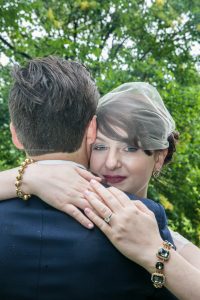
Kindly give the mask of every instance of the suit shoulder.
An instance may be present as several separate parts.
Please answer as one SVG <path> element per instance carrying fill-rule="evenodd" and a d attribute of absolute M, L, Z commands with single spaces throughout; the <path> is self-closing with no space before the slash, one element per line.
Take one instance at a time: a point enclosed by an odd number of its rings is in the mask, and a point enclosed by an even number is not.
<path fill-rule="evenodd" d="M 141 200 L 147 207 L 153 211 L 155 215 L 157 220 L 161 227 L 165 226 L 167 222 L 167 219 L 164 207 L 160 204 L 150 199 L 141 199 Z"/>
<path fill-rule="evenodd" d="M 141 198 L 136 196 L 132 194 L 127 194 L 131 200 L 139 200 L 144 204 L 154 213 L 158 223 L 161 228 L 165 226 L 166 226 L 167 220 L 166 216 L 165 211 L 162 205 L 150 199 L 146 198 Z"/>

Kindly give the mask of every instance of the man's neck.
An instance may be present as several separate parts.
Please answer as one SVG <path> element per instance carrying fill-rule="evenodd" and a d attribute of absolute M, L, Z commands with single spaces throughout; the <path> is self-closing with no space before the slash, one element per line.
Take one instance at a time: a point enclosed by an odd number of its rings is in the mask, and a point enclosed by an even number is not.
<path fill-rule="evenodd" d="M 29 157 L 31 158 L 35 161 L 54 160 L 72 161 L 78 164 L 82 165 L 87 168 L 88 166 L 88 161 L 86 156 L 80 155 L 81 154 L 77 152 L 75 153 L 54 153 L 46 154 L 38 156 L 33 156 Z"/>

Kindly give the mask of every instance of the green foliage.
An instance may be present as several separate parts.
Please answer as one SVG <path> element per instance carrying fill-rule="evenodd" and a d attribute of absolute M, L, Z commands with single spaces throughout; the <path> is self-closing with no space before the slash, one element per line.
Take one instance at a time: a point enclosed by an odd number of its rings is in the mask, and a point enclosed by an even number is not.
<path fill-rule="evenodd" d="M 150 197 L 161 201 L 166 208 L 169 216 L 171 226 L 200 246 L 200 124 L 199 120 L 200 110 L 200 97 L 198 63 L 198 56 L 192 53 L 192 47 L 199 42 L 200 32 L 200 12 L 198 0 L 155 0 L 148 6 L 146 1 L 124 0 L 99 1 L 91 0 L 84 1 L 80 0 L 47 0 L 34 0 L 28 1 L 22 0 L 8 1 L 0 0 L 0 51 L 9 58 L 9 65 L 0 69 L 1 76 L 0 85 L 1 90 L 0 103 L 0 145 L 1 153 L 0 168 L 4 169 L 16 165 L 22 154 L 15 150 L 10 141 L 7 101 L 10 79 L 8 66 L 12 65 L 15 61 L 21 63 L 28 58 L 52 54 L 62 56 L 68 59 L 75 59 L 82 62 L 90 68 L 102 94 L 122 83 L 128 81 L 148 81 L 157 87 L 177 123 L 177 127 L 181 135 L 174 163 L 163 169 L 163 174 L 158 181 L 152 181 L 149 193 Z"/>

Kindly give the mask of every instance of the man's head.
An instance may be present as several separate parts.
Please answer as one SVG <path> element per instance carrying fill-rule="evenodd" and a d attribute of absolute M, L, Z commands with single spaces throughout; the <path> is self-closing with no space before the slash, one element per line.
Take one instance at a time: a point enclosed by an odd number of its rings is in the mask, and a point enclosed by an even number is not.
<path fill-rule="evenodd" d="M 13 128 L 19 142 L 25 150 L 31 156 L 35 156 L 52 153 L 64 152 L 71 153 L 76 151 L 81 147 L 85 133 L 95 113 L 99 95 L 94 82 L 89 73 L 84 66 L 76 62 L 69 61 L 56 57 L 49 56 L 49 57 L 34 59 L 30 61 L 23 67 L 18 66 L 14 68 L 13 73 L 14 83 L 10 93 L 9 102 L 9 109 Z"/>

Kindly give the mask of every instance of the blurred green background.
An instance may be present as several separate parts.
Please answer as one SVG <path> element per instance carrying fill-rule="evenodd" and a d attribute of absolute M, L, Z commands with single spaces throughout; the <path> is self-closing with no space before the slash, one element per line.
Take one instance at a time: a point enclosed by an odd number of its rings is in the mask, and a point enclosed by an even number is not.
<path fill-rule="evenodd" d="M 170 226 L 200 246 L 200 79 L 200 66 L 199 62 L 200 46 L 200 6 L 198 0 L 159 0 L 151 1 L 115 0 L 111 1 L 53 0 L 16 0 L 4 1 L 0 0 L 0 161 L 0 169 L 3 170 L 18 165 L 23 155 L 12 146 L 9 130 L 9 117 L 7 107 L 7 102 L 10 84 L 10 69 L 15 62 L 22 63 L 26 60 L 37 56 L 58 55 L 68 59 L 77 60 L 89 67 L 95 79 L 101 93 L 103 94 L 120 84 L 129 81 L 146 81 L 157 87 L 171 113 L 176 121 L 177 128 L 181 135 L 180 140 L 174 160 L 168 167 L 164 168 L 160 178 L 151 182 L 149 193 L 149 197 L 162 203 L 166 209 L 169 220 Z"/>

